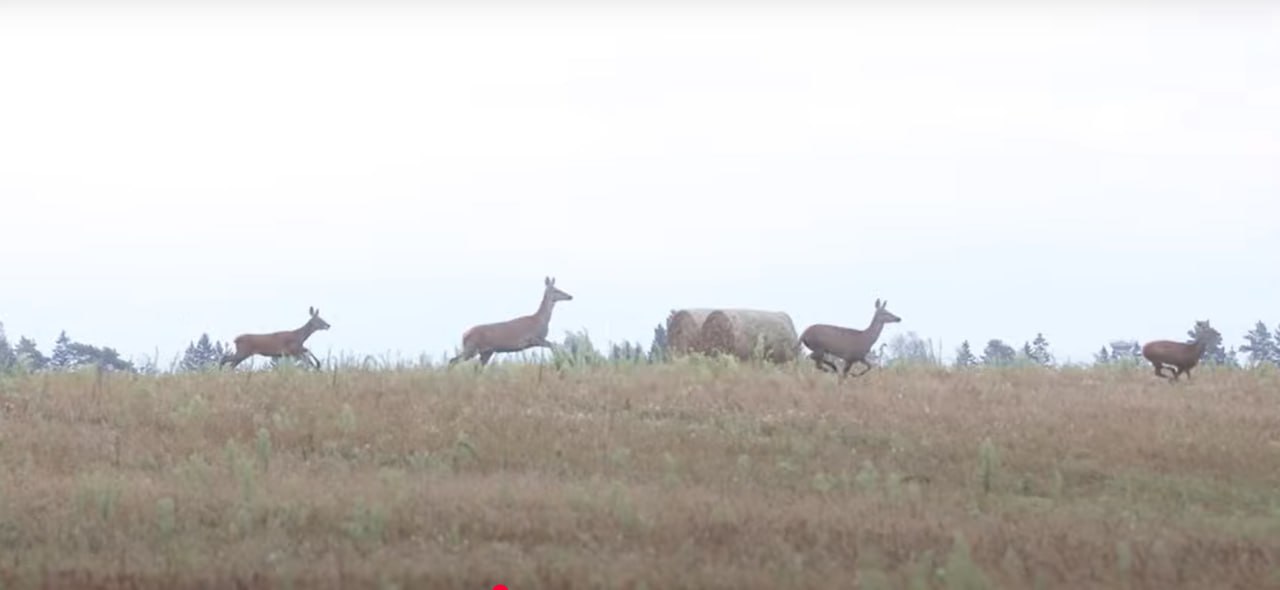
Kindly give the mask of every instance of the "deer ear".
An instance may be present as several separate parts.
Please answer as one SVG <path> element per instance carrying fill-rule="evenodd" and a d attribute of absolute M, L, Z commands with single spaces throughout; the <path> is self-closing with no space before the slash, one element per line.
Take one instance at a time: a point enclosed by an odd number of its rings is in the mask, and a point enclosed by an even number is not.
<path fill-rule="evenodd" d="M 309 314 L 314 316 L 316 313 L 316 311 L 314 307 L 313 306 L 309 306 Z"/>
<path fill-rule="evenodd" d="M 876 309 L 880 309 L 882 308 L 881 301 L 878 297 L 876 301 L 875 300 L 875 305 Z"/>
<path fill-rule="evenodd" d="M 551 277 L 547 276 L 545 277 L 544 278 L 544 285 L 549 287 L 552 283 Z"/>

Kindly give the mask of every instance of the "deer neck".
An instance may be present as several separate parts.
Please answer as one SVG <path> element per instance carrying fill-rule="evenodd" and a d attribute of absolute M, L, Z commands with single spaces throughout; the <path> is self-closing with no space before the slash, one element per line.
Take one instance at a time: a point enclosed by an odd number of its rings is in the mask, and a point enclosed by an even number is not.
<path fill-rule="evenodd" d="M 307 323 L 293 332 L 298 336 L 300 341 L 304 342 L 314 333 L 316 329 L 309 320 Z"/>
<path fill-rule="evenodd" d="M 549 325 L 555 303 L 550 293 L 545 293 L 538 309 L 533 316 L 541 326 Z"/>
<path fill-rule="evenodd" d="M 878 340 L 884 326 L 884 321 L 878 317 L 873 317 L 872 321 L 864 331 L 868 338 L 867 342 L 869 345 Z"/>

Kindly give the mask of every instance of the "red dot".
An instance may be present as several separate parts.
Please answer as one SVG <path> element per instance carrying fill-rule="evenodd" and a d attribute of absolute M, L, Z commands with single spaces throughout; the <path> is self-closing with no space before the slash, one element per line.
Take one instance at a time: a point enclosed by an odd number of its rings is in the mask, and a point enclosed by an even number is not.
<path fill-rule="evenodd" d="M 493 587 L 493 590 L 508 590 L 508 589 L 505 585 L 501 584 L 498 584 Z"/>

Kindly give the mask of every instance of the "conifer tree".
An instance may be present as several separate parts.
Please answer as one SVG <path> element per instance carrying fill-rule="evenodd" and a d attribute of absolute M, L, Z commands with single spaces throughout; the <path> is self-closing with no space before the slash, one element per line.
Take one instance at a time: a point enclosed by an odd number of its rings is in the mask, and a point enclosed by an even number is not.
<path fill-rule="evenodd" d="M 60 371 L 74 368 L 75 362 L 75 358 L 70 346 L 71 342 L 64 329 L 57 339 L 48 365 L 51 369 Z"/>
<path fill-rule="evenodd" d="M 1042 333 L 1037 333 L 1036 337 L 1030 344 L 1026 351 L 1029 358 L 1037 363 L 1045 366 L 1049 366 L 1053 364 L 1054 360 L 1053 356 L 1049 350 L 1049 344 Z"/>
<path fill-rule="evenodd" d="M 38 348 L 34 340 L 26 337 L 20 337 L 18 344 L 15 348 L 15 353 L 19 362 L 23 364 L 28 371 L 41 371 L 47 369 L 49 364 L 49 360 Z"/>
<path fill-rule="evenodd" d="M 214 344 L 206 333 L 202 333 L 198 340 L 189 344 L 179 365 L 179 369 L 186 372 L 199 371 L 217 364 L 221 359 L 225 351 L 221 342 Z"/>
<path fill-rule="evenodd" d="M 1001 366 L 1013 364 L 1017 356 L 1015 349 L 1008 345 L 999 339 L 990 339 L 983 351 L 982 364 L 989 366 Z"/>
<path fill-rule="evenodd" d="M 1256 366 L 1266 363 L 1280 364 L 1280 350 L 1277 346 L 1277 341 L 1269 329 L 1262 321 L 1258 321 L 1253 330 L 1245 335 L 1246 344 L 1239 348 L 1240 352 L 1246 353 L 1250 365 Z"/>
<path fill-rule="evenodd" d="M 656 325 L 652 342 L 648 352 L 648 358 L 651 363 L 663 362 L 668 359 L 667 351 L 668 345 L 666 327 L 660 323 Z"/>
<path fill-rule="evenodd" d="M 976 366 L 978 361 L 971 351 L 971 347 L 968 341 L 964 340 L 961 345 L 957 348 L 956 354 L 955 365 L 958 368 L 966 368 Z"/>
<path fill-rule="evenodd" d="M 0 372 L 10 371 L 18 365 L 18 357 L 7 339 L 3 323 L 0 321 Z"/>

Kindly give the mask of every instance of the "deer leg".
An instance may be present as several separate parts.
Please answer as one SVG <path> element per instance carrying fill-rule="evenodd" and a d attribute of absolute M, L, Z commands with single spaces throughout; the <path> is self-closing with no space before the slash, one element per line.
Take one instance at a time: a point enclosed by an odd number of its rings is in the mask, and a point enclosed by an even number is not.
<path fill-rule="evenodd" d="M 866 367 L 865 369 L 860 372 L 852 374 L 855 377 L 859 377 L 865 374 L 871 370 L 872 366 L 863 359 L 854 359 L 846 362 L 845 371 L 844 370 L 845 375 L 848 375 L 849 371 L 856 362 Z"/>
<path fill-rule="evenodd" d="M 322 365 L 318 359 L 309 349 L 303 348 L 302 353 L 296 356 L 304 362 L 315 369 L 319 369 Z"/>
<path fill-rule="evenodd" d="M 494 353 L 493 351 L 487 351 L 480 354 L 480 366 L 486 366 L 490 360 Z"/>
<path fill-rule="evenodd" d="M 224 356 L 219 365 L 220 367 L 226 364 L 230 364 L 231 370 L 237 368 L 237 366 L 251 355 L 239 353 L 235 353 L 230 355 Z"/>
<path fill-rule="evenodd" d="M 819 370 L 833 372 L 838 372 L 839 368 L 827 358 L 826 358 L 824 353 L 817 351 L 810 352 L 809 358 L 813 360 Z"/>
<path fill-rule="evenodd" d="M 553 353 L 557 350 L 557 346 L 553 343 L 549 341 L 544 337 L 536 339 L 531 346 L 540 347 L 544 347 L 553 352 Z"/>
<path fill-rule="evenodd" d="M 479 352 L 475 348 L 464 345 L 464 349 L 456 356 L 451 359 L 448 363 L 449 367 L 461 361 L 464 362 L 474 357 Z"/>

